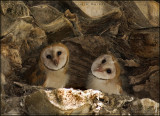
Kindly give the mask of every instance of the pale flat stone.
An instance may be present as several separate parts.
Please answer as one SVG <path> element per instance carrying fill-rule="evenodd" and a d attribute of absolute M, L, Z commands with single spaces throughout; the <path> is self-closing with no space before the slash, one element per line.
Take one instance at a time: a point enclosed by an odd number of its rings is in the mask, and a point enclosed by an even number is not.
<path fill-rule="evenodd" d="M 104 16 L 111 12 L 115 11 L 113 10 L 117 10 L 119 9 L 108 4 L 104 1 L 73 1 L 85 14 L 92 18 L 99 18 Z"/>

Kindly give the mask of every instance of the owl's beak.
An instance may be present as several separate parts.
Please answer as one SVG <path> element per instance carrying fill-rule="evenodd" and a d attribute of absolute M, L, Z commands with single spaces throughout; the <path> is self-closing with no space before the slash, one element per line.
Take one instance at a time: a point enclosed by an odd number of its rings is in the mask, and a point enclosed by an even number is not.
<path fill-rule="evenodd" d="M 56 66 L 58 66 L 58 62 L 59 63 L 57 59 L 54 59 L 53 62 Z"/>
<path fill-rule="evenodd" d="M 102 67 L 98 67 L 93 71 L 102 72 L 104 71 Z"/>

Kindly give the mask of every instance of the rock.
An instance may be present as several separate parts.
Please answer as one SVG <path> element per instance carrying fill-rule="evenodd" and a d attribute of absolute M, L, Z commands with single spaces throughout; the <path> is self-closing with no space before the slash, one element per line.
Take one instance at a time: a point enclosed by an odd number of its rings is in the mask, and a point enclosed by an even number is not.
<path fill-rule="evenodd" d="M 77 15 L 73 13 L 71 13 L 69 9 L 67 9 L 64 14 L 65 16 L 66 17 L 67 17 L 70 22 L 71 20 L 71 22 L 73 26 L 73 31 L 75 36 L 83 36 L 82 31 L 81 33 L 82 30 L 79 24 L 79 20 Z"/>
<path fill-rule="evenodd" d="M 151 73 L 148 80 L 144 80 L 146 81 L 142 84 L 138 84 L 134 86 L 133 87 L 134 93 L 135 91 L 135 96 L 140 97 L 138 98 L 142 98 L 147 97 L 152 99 L 158 102 L 159 100 L 159 71 L 155 71 Z"/>
<path fill-rule="evenodd" d="M 135 1 L 135 3 L 140 10 L 142 12 L 146 19 L 148 19 L 149 23 L 154 27 L 159 27 L 159 3 L 154 1 L 148 1 L 144 2 L 140 1 Z"/>
<path fill-rule="evenodd" d="M 148 98 L 143 98 L 145 99 L 136 100 L 132 102 L 132 105 L 131 110 L 132 114 L 139 114 L 144 115 L 148 114 L 153 115 L 158 115 L 159 113 L 159 103 L 156 102 Z"/>
<path fill-rule="evenodd" d="M 159 89 L 160 83 L 159 82 L 160 78 L 159 80 L 160 76 L 159 78 L 159 71 L 156 71 L 156 72 L 150 75 L 149 80 L 146 81 L 145 87 L 145 91 L 149 92 L 150 95 L 152 99 L 158 102 L 159 100 Z"/>
<path fill-rule="evenodd" d="M 21 68 L 22 60 L 18 50 L 10 47 L 9 45 L 3 44 L 2 44 L 1 48 L 2 54 L 4 57 L 5 59 L 3 60 L 7 62 L 6 63 L 4 62 L 3 61 L 2 65 L 7 68 L 3 69 L 5 73 L 6 71 L 10 74 L 12 71 L 10 70 L 14 68 L 12 67 L 17 68 Z"/>
<path fill-rule="evenodd" d="M 117 30 L 119 22 L 118 22 L 120 19 L 122 15 L 122 13 L 119 7 L 117 7 L 110 5 L 104 1 L 76 1 L 68 2 L 69 1 L 65 2 L 70 6 L 70 10 L 78 16 L 79 20 L 80 27 L 82 28 L 82 33 L 85 34 L 100 35 L 105 32 L 109 31 L 109 33 L 117 34 Z M 115 32 L 112 31 L 114 30 Z M 109 22 L 111 23 L 108 23 Z"/>
<path fill-rule="evenodd" d="M 17 68 L 21 68 L 22 66 L 22 61 L 21 54 L 20 54 L 18 49 L 10 49 L 9 54 L 10 52 L 11 57 L 10 55 L 10 59 L 12 66 L 12 67 Z"/>
<path fill-rule="evenodd" d="M 10 97 L 8 98 L 3 98 L 1 99 L 2 105 L 1 110 L 3 115 L 18 115 L 23 114 L 21 110 L 23 109 L 23 106 L 20 104 L 23 104 L 23 101 L 24 97 Z"/>
<path fill-rule="evenodd" d="M 36 24 L 44 30 L 45 30 L 45 32 L 49 33 L 48 38 L 51 42 L 58 40 L 59 41 L 64 38 L 71 35 L 74 35 L 73 28 L 73 26 L 71 22 L 60 12 L 55 8 L 49 5 L 37 5 L 39 6 L 34 6 L 30 8 L 31 10 L 31 12 L 34 18 L 35 18 Z"/>
<path fill-rule="evenodd" d="M 132 32 L 129 39 L 128 38 L 128 43 L 134 56 L 137 56 L 137 58 L 136 58 L 139 62 L 140 66 L 136 68 L 132 68 L 132 71 L 128 73 L 129 81 L 131 86 L 132 86 L 134 93 L 134 95 L 140 98 L 150 98 L 156 101 L 158 101 L 158 98 L 159 90 L 157 88 L 159 83 L 160 82 L 155 80 L 159 80 L 159 77 L 155 74 L 159 70 L 159 66 L 157 66 L 157 65 L 159 61 L 159 29 L 157 28 L 152 28 L 150 29 L 145 29 L 137 30 Z M 152 78 L 149 77 L 152 75 L 156 75 Z M 151 89 L 149 86 L 152 86 L 153 92 Z M 154 92 L 157 91 L 158 91 L 158 92 Z"/>
<path fill-rule="evenodd" d="M 39 27 L 35 27 L 31 24 L 26 22 L 22 19 L 17 19 L 13 25 L 8 29 L 8 35 L 7 35 L 0 41 L 5 44 L 4 45 L 5 48 L 2 47 L 2 52 L 4 49 L 4 51 L 8 50 L 6 54 L 7 54 L 12 57 L 9 57 L 14 64 L 21 65 L 22 62 L 27 59 L 29 55 L 34 54 L 34 52 L 37 52 L 43 45 L 47 43 L 46 36 L 45 32 L 41 29 Z M 6 44 L 8 45 L 5 45 Z M 24 59 L 21 59 L 22 58 Z"/>
<path fill-rule="evenodd" d="M 100 36 L 91 36 L 87 35 L 83 37 L 67 38 L 62 41 L 70 42 L 70 41 L 75 43 L 81 45 L 81 46 L 83 49 L 83 50 L 92 55 L 96 57 L 98 57 L 100 54 L 107 53 L 107 51 L 109 47 L 106 45 L 108 44 L 107 41 L 104 40 L 107 39 Z M 94 44 L 95 43 L 97 44 Z"/>
<path fill-rule="evenodd" d="M 1 16 L 1 35 L 2 37 L 8 34 L 8 32 L 6 32 L 9 28 L 15 21 L 15 20 L 6 16 L 2 15 Z"/>
<path fill-rule="evenodd" d="M 54 91 L 48 90 L 42 90 L 34 93 L 26 97 L 25 102 L 25 106 L 29 114 L 59 114 L 63 115 L 76 114 L 89 114 L 89 111 L 92 103 L 94 99 L 99 99 L 104 96 L 102 94 L 102 93 L 98 91 L 87 90 L 83 92 L 84 91 L 79 90 L 67 89 L 59 88 L 61 89 L 53 90 Z"/>
<path fill-rule="evenodd" d="M 124 2 L 119 2 L 119 4 L 123 7 L 125 15 L 127 19 L 129 26 L 130 27 L 134 29 L 148 28 L 155 27 L 159 27 L 159 3 L 154 1 L 128 1 Z"/>
<path fill-rule="evenodd" d="M 102 18 L 102 17 L 111 13 L 119 10 L 119 9 L 108 4 L 104 1 L 73 1 L 74 4 L 79 8 L 80 8 L 83 13 L 90 17 L 94 19 Z"/>
<path fill-rule="evenodd" d="M 120 23 L 117 24 L 110 27 L 109 31 L 111 34 L 116 36 L 118 34 Z"/>
<path fill-rule="evenodd" d="M 136 31 L 131 34 L 129 39 L 128 42 L 131 47 L 131 49 L 133 52 L 135 54 L 140 57 L 147 58 L 149 58 L 158 57 L 159 53 L 159 29 L 149 29 L 151 30 L 146 30 Z"/>
<path fill-rule="evenodd" d="M 6 105 L 4 100 L 1 95 L 1 114 L 4 114 L 5 110 L 5 105 Z"/>
<path fill-rule="evenodd" d="M 154 72 L 158 71 L 159 70 L 159 66 L 150 66 L 145 72 L 139 75 L 134 76 L 130 76 L 129 78 L 130 80 L 130 84 L 134 84 L 132 85 L 137 84 L 143 81 Z"/>
<path fill-rule="evenodd" d="M 18 49 L 11 48 L 9 45 L 3 44 L 2 43 L 1 48 L 2 54 L 4 57 L 5 58 L 3 64 L 2 62 L 2 66 L 6 67 L 7 68 L 3 69 L 4 73 L 9 73 L 9 74 L 13 71 L 10 69 L 15 69 L 23 67 L 22 66 L 22 61 L 21 56 L 18 50 Z"/>
<path fill-rule="evenodd" d="M 41 27 L 43 28 L 43 25 L 47 25 L 54 21 L 55 20 L 59 17 L 62 16 L 62 13 L 60 12 L 55 8 L 49 5 L 36 5 L 38 6 L 34 6 L 29 9 L 31 9 L 31 13 L 35 19 L 37 24 Z"/>
<path fill-rule="evenodd" d="M 141 65 L 133 60 L 125 60 L 124 63 L 125 61 L 125 65 L 123 66 L 132 67 L 139 67 Z"/>
<path fill-rule="evenodd" d="M 1 86 L 4 86 L 6 83 L 5 76 L 2 72 L 1 74 Z"/>
<path fill-rule="evenodd" d="M 6 85 L 6 81 L 5 76 L 2 72 L 0 76 L 1 76 L 1 85 L 0 90 L 1 88 L 1 93 L 2 97 L 4 94 L 5 96 L 4 85 Z"/>
<path fill-rule="evenodd" d="M 11 68 L 9 60 L 7 56 L 8 53 L 7 53 L 5 49 L 4 49 L 2 50 L 1 51 L 1 67 L 4 67 L 2 68 L 1 69 L 1 73 L 3 73 L 3 75 L 9 76 L 7 75 L 11 74 Z M 1 48 L 2 48 L 2 47 L 1 46 Z"/>
<path fill-rule="evenodd" d="M 2 18 L 1 22 L 2 26 L 2 30 L 1 31 L 2 35 L 5 35 L 6 30 L 7 30 L 14 21 L 19 18 L 26 17 L 30 15 L 30 11 L 26 5 L 25 6 L 24 2 L 20 1 L 2 1 L 1 4 L 2 14 L 4 14 L 0 16 L 3 16 L 0 18 Z"/>
<path fill-rule="evenodd" d="M 150 98 L 156 101 L 159 101 L 159 74 L 158 76 L 159 70 L 159 66 L 150 66 L 145 72 L 139 75 L 133 76 L 129 76 L 130 82 L 131 85 L 132 83 L 133 87 L 134 95 L 140 98 L 146 98 L 144 97 Z"/>
<path fill-rule="evenodd" d="M 155 115 L 158 114 L 159 103 L 156 102 L 148 98 L 140 99 L 125 95 L 106 95 L 97 90 L 91 90 L 91 89 L 83 91 L 79 90 L 69 89 L 64 88 L 60 88 L 56 90 L 41 90 L 27 96 L 25 100 L 25 107 L 29 115 L 37 114 L 50 115 L 79 115 L 83 114 L 88 115 L 86 114 L 95 115 L 109 114 L 130 115 L 138 114 L 140 115 L 150 113 L 151 115 Z"/>
<path fill-rule="evenodd" d="M 5 115 L 20 115 L 21 113 L 16 109 L 14 109 L 4 114 Z"/>
<path fill-rule="evenodd" d="M 30 15 L 30 12 L 28 8 L 24 3 L 25 2 L 19 1 L 15 1 L 17 2 L 11 1 L 2 1 L 1 3 L 2 13 L 10 18 L 15 19 L 19 17 L 28 16 Z"/>

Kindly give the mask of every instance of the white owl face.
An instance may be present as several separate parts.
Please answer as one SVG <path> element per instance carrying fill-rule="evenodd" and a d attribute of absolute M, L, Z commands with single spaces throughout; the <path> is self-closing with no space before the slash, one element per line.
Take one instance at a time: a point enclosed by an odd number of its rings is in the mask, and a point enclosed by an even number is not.
<path fill-rule="evenodd" d="M 113 56 L 109 55 L 105 54 L 106 55 L 99 56 L 93 63 L 91 67 L 91 70 L 92 74 L 98 78 L 103 79 L 113 79 L 116 75 L 116 71 L 115 62 L 112 57 Z"/>
<path fill-rule="evenodd" d="M 54 70 L 58 70 L 64 67 L 66 67 L 64 66 L 68 63 L 69 59 L 69 53 L 68 48 L 64 45 L 60 43 L 58 44 L 54 44 L 45 48 L 42 52 L 41 55 L 41 60 L 44 65 L 47 69 Z"/>

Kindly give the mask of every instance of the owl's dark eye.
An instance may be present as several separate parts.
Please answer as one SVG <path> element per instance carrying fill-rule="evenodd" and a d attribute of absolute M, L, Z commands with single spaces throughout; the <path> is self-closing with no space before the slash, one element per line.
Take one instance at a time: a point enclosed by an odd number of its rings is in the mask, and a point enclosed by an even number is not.
<path fill-rule="evenodd" d="M 112 73 L 111 69 L 108 69 L 105 71 L 109 74 L 111 74 Z"/>
<path fill-rule="evenodd" d="M 57 54 L 59 56 L 63 53 L 60 51 L 58 51 Z"/>
<path fill-rule="evenodd" d="M 102 62 L 102 64 L 106 62 L 106 59 L 103 59 Z"/>
<path fill-rule="evenodd" d="M 53 57 L 51 55 L 47 55 L 46 57 L 47 59 L 51 59 Z"/>

